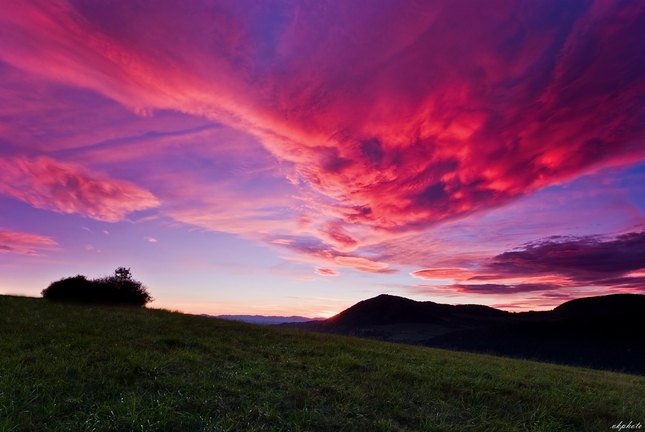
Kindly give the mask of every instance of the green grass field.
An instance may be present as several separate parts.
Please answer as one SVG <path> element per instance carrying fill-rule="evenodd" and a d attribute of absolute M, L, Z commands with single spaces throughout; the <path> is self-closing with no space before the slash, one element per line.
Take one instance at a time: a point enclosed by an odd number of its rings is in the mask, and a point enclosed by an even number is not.
<path fill-rule="evenodd" d="M 313 431 L 607 431 L 620 422 L 645 423 L 645 377 L 635 376 L 372 341 L 299 331 L 278 329 L 156 310 L 55 304 L 41 299 L 0 296 L 0 431 L 253 431 L 258 430 Z"/>

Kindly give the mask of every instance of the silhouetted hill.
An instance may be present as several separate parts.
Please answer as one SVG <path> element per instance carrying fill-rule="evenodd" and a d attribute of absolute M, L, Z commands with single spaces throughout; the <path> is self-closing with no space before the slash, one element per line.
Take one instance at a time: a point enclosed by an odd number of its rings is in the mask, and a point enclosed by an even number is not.
<path fill-rule="evenodd" d="M 397 296 L 383 294 L 373 298 L 362 301 L 340 313 L 320 323 L 322 329 L 348 332 L 367 327 L 401 324 L 432 324 L 452 327 L 464 325 L 473 322 L 488 322 L 506 318 L 510 313 L 485 306 L 477 305 L 454 305 L 441 304 L 429 301 L 420 302 Z"/>
<path fill-rule="evenodd" d="M 383 295 L 362 301 L 324 321 L 286 324 L 282 326 L 323 332 L 345 334 L 389 341 L 539 360 L 567 364 L 645 374 L 645 333 L 640 330 L 645 327 L 645 295 L 627 294 L 617 294 L 604 296 L 584 298 L 569 301 L 550 311 L 511 313 L 481 305 L 450 305 L 431 302 L 420 302 L 397 296 Z"/>
<path fill-rule="evenodd" d="M 405 298 L 387 295 L 381 295 L 374 298 L 362 301 L 340 313 L 326 320 L 323 324 L 328 328 L 333 328 L 341 330 L 350 330 L 359 327 L 405 323 L 409 322 L 437 324 L 446 322 L 441 305 L 432 302 L 422 303 Z"/>
<path fill-rule="evenodd" d="M 610 295 L 575 299 L 562 304 L 554 309 L 553 313 L 563 318 L 571 318 L 589 316 L 604 316 L 626 314 L 645 313 L 645 295 L 629 294 L 615 294 Z"/>

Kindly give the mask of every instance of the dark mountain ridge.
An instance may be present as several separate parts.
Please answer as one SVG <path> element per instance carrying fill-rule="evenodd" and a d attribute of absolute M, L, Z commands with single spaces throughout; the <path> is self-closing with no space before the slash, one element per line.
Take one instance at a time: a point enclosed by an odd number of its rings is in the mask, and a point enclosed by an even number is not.
<path fill-rule="evenodd" d="M 556 307 L 551 313 L 557 316 L 562 317 L 571 318 L 589 316 L 605 316 L 625 314 L 645 313 L 645 295 L 633 294 L 614 294 L 610 295 L 583 298 L 575 299 L 564 303 Z"/>
<path fill-rule="evenodd" d="M 510 313 L 481 305 L 454 305 L 441 304 L 429 301 L 420 302 L 397 296 L 383 294 L 374 298 L 362 301 L 340 313 L 324 321 L 324 325 L 331 328 L 344 329 L 350 329 L 359 326 L 365 326 L 412 323 L 443 324 L 449 324 L 456 319 L 468 320 L 469 319 L 480 320 L 506 318 Z"/>
<path fill-rule="evenodd" d="M 481 305 L 450 305 L 431 302 L 419 302 L 401 297 L 383 294 L 360 302 L 325 321 L 285 324 L 281 326 L 289 327 L 449 349 L 468 351 L 634 373 L 645 374 L 645 302 L 645 295 L 633 294 L 617 294 L 571 300 L 550 311 L 537 311 L 512 313 Z"/>

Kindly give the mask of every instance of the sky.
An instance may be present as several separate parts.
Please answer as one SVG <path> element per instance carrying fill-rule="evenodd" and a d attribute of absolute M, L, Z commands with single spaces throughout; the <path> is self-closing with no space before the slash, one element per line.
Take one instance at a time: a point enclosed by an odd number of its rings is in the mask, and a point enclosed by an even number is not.
<path fill-rule="evenodd" d="M 156 299 L 149 306 L 191 313 L 331 316 L 359 301 L 384 293 L 448 304 L 480 303 L 511 311 L 547 310 L 573 298 L 618 293 L 645 293 L 645 1 L 386 0 L 140 1 L 29 0 L 3 3 L 0 24 L 0 294 L 36 296 L 53 281 L 78 274 L 100 278 L 125 265 Z"/>

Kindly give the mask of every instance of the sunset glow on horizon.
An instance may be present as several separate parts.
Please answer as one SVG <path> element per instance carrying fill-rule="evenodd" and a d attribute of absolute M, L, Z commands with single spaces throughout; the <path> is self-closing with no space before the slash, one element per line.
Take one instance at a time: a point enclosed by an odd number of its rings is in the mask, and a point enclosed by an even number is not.
<path fill-rule="evenodd" d="M 480 303 L 512 311 L 550 309 L 572 298 L 617 293 L 645 293 L 645 3 L 637 1 L 434 1 L 395 0 L 306 2 L 297 0 L 233 1 L 89 2 L 32 0 L 3 4 L 0 29 L 0 293 L 36 296 L 52 281 L 79 274 L 97 278 L 125 265 L 156 299 L 150 306 L 192 313 L 330 316 L 357 302 L 382 293 L 449 304 Z"/>

